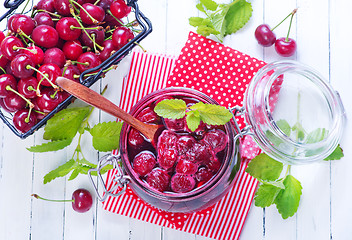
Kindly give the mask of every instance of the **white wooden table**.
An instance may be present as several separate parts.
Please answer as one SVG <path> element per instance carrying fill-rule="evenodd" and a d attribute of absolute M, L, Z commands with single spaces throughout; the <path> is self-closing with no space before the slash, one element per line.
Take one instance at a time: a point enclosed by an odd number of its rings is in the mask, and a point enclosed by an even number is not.
<path fill-rule="evenodd" d="M 102 210 L 101 203 L 95 200 L 93 207 L 89 212 L 82 214 L 74 212 L 69 203 L 52 203 L 33 199 L 30 194 L 37 193 L 55 199 L 70 198 L 74 190 L 81 187 L 93 190 L 86 176 L 81 176 L 72 181 L 62 178 L 44 185 L 43 176 L 70 158 L 73 152 L 72 148 L 53 153 L 33 154 L 25 148 L 42 142 L 43 129 L 23 141 L 12 134 L 8 128 L 0 124 L 0 240 L 41 239 L 45 240 L 110 239 L 159 240 L 194 239 L 200 240 L 206 238 L 189 234 L 116 215 Z M 264 22 L 274 26 L 295 8 L 300 7 L 293 22 L 291 36 L 296 39 L 298 45 L 297 54 L 291 57 L 316 69 L 340 92 L 348 117 L 352 115 L 352 63 L 351 59 L 352 54 L 351 1 L 313 0 L 252 0 L 253 16 L 246 26 L 234 35 L 225 38 L 225 44 L 267 62 L 283 59 L 275 53 L 273 48 L 264 49 L 257 44 L 254 35 L 255 27 Z M 302 182 L 303 190 L 300 206 L 296 215 L 284 221 L 274 207 L 263 209 L 252 206 L 241 235 L 241 239 L 329 239 L 340 240 L 352 238 L 351 218 L 352 210 L 352 192 L 349 188 L 352 181 L 352 150 L 350 146 L 352 142 L 352 132 L 351 125 L 348 121 L 342 145 L 345 155 L 342 160 L 331 162 L 322 162 L 305 166 L 293 167 L 292 174 Z M 194 29 L 188 25 L 188 17 L 200 15 L 195 6 L 198 0 L 139 0 L 141 11 L 153 22 L 153 32 L 141 43 L 148 51 L 178 55 L 185 42 L 189 31 Z M 112 71 L 101 83 L 95 84 L 92 88 L 97 90 L 108 82 L 109 86 L 106 96 L 114 102 L 118 102 L 122 80 L 128 69 L 129 61 L 124 61 L 116 71 Z M 85 136 L 83 142 L 85 157 L 95 163 L 101 155 L 92 150 L 90 136 Z M 113 118 L 95 110 L 93 122 L 114 120 Z M 286 36 L 289 20 L 276 30 L 277 37 Z"/>

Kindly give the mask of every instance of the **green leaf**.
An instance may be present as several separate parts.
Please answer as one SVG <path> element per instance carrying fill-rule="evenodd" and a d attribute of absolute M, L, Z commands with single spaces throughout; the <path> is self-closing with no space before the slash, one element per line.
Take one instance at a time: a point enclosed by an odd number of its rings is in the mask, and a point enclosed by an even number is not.
<path fill-rule="evenodd" d="M 200 118 L 203 122 L 208 124 L 211 125 L 223 125 L 225 124 L 232 119 L 233 116 L 228 109 L 222 106 L 213 104 L 205 104 L 201 102 L 198 102 L 190 107 L 191 110 L 198 110 Z"/>
<path fill-rule="evenodd" d="M 261 184 L 258 188 L 256 192 L 254 200 L 255 200 L 255 206 L 264 208 L 267 207 L 268 207 L 274 203 L 274 201 L 281 189 L 272 185 L 266 184 Z"/>
<path fill-rule="evenodd" d="M 324 128 L 319 128 L 311 132 L 307 135 L 306 143 L 309 144 L 316 143 L 321 141 L 327 137 L 328 133 L 328 131 Z"/>
<path fill-rule="evenodd" d="M 198 17 L 190 17 L 189 20 L 189 24 L 194 27 L 195 27 L 199 26 L 204 25 L 204 18 Z"/>
<path fill-rule="evenodd" d="M 200 123 L 200 117 L 198 112 L 196 111 L 189 111 L 191 112 L 187 112 L 186 121 L 188 128 L 193 132 L 197 129 Z"/>
<path fill-rule="evenodd" d="M 342 148 L 341 148 L 339 144 L 335 149 L 329 156 L 324 159 L 326 161 L 333 160 L 337 160 L 341 159 L 344 155 Z"/>
<path fill-rule="evenodd" d="M 283 164 L 277 161 L 276 161 L 267 155 L 263 153 L 262 153 L 251 160 L 247 167 L 246 172 L 250 174 L 252 176 L 258 179 L 266 181 L 274 181 L 279 178 L 280 175 L 283 169 Z"/>
<path fill-rule="evenodd" d="M 283 219 L 287 219 L 289 217 L 293 216 L 297 211 L 299 205 L 300 199 L 300 197 L 302 193 L 302 187 L 300 182 L 295 178 L 291 175 L 287 175 L 283 182 L 285 186 L 285 189 L 281 189 L 276 198 L 275 201 L 276 206 L 280 214 L 282 215 Z"/>
<path fill-rule="evenodd" d="M 202 3 L 198 3 L 196 6 L 196 8 L 200 11 L 204 13 L 206 13 L 206 9 L 205 11 L 204 6 Z"/>
<path fill-rule="evenodd" d="M 225 14 L 223 12 L 216 14 L 212 19 L 212 24 L 215 30 L 219 32 L 219 34 L 216 34 L 216 35 L 221 42 L 222 42 L 225 35 L 226 27 L 226 25 Z"/>
<path fill-rule="evenodd" d="M 118 148 L 119 144 L 120 135 L 122 124 L 122 122 L 104 122 L 96 125 L 89 131 L 91 134 L 93 138 L 93 147 L 97 150 L 103 152 L 111 151 Z"/>
<path fill-rule="evenodd" d="M 90 162 L 84 158 L 83 158 L 78 161 L 82 164 L 83 164 L 87 165 L 93 168 L 96 168 L 98 166 Z"/>
<path fill-rule="evenodd" d="M 284 189 L 285 187 L 282 180 L 277 180 L 279 181 L 261 181 L 263 184 L 270 185 L 274 186 L 281 189 Z"/>
<path fill-rule="evenodd" d="M 72 139 L 76 134 L 81 125 L 83 120 L 87 117 L 90 111 L 90 107 L 84 107 L 82 108 L 73 108 L 65 109 L 55 114 L 52 118 L 48 120 L 47 124 L 44 130 L 45 130 L 43 138 L 47 140 L 53 140 Z"/>
<path fill-rule="evenodd" d="M 234 2 L 230 4 L 230 7 L 227 12 L 225 17 L 226 23 L 226 35 L 229 35 L 236 32 L 240 29 L 248 22 L 252 15 L 252 7 L 251 3 L 250 3 L 245 0 L 235 0 Z"/>
<path fill-rule="evenodd" d="M 154 111 L 160 116 L 165 118 L 178 119 L 183 118 L 185 115 L 187 107 L 186 103 L 182 100 L 180 99 L 167 99 L 160 102 L 155 106 Z"/>
<path fill-rule="evenodd" d="M 279 119 L 276 123 L 276 124 L 280 129 L 286 136 L 290 136 L 291 134 L 291 128 L 289 124 L 286 120 L 282 119 L 280 121 Z"/>
<path fill-rule="evenodd" d="M 219 33 L 216 29 L 215 30 L 213 26 L 199 26 L 197 29 L 197 33 L 203 36 L 206 36 L 204 37 L 211 35 L 209 34 L 213 34 L 216 35 L 220 33 L 220 31 Z"/>
<path fill-rule="evenodd" d="M 44 177 L 44 184 L 45 184 L 55 179 L 56 178 L 60 177 L 64 177 L 65 176 L 75 168 L 76 162 L 73 158 L 62 165 L 55 169 L 51 171 L 47 174 Z"/>
<path fill-rule="evenodd" d="M 303 141 L 305 137 L 305 131 L 302 126 L 298 121 L 292 128 L 292 131 L 295 131 L 297 133 L 297 137 L 298 141 Z"/>
<path fill-rule="evenodd" d="M 35 152 L 39 153 L 44 152 L 57 151 L 62 149 L 71 144 L 72 140 L 73 139 L 62 139 L 64 140 L 59 140 L 41 144 L 42 145 L 38 145 L 27 148 L 30 152 Z"/>
<path fill-rule="evenodd" d="M 72 172 L 68 180 L 69 181 L 74 180 L 79 174 L 81 170 L 81 166 L 78 165 Z"/>
<path fill-rule="evenodd" d="M 212 0 L 200 0 L 200 4 L 201 2 L 207 10 L 214 11 L 217 9 L 218 5 L 217 3 Z"/>

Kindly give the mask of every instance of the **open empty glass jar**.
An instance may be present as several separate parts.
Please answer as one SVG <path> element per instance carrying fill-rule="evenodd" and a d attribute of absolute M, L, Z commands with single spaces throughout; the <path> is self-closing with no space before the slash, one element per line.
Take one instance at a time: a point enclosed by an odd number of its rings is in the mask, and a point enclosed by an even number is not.
<path fill-rule="evenodd" d="M 345 113 L 343 105 L 337 92 L 316 72 L 312 69 L 304 65 L 294 61 L 282 61 L 269 64 L 262 68 L 255 76 L 247 89 L 244 100 L 245 116 L 246 123 L 252 127 L 251 132 L 254 139 L 262 150 L 275 159 L 284 163 L 291 164 L 302 164 L 322 160 L 330 154 L 337 146 L 342 135 L 345 121 Z"/>
<path fill-rule="evenodd" d="M 276 160 L 289 164 L 302 164 L 324 159 L 335 149 L 340 140 L 343 130 L 345 119 L 344 109 L 339 96 L 321 76 L 313 70 L 301 64 L 291 61 L 270 63 L 256 74 L 247 89 L 242 107 L 237 106 L 233 108 L 236 116 L 243 115 L 247 125 L 243 129 L 239 129 L 235 116 L 232 123 L 228 123 L 223 126 L 208 126 L 204 124 L 195 132 L 190 132 L 182 121 L 171 122 L 166 119 L 159 119 L 153 115 L 153 108 L 161 99 L 176 98 L 182 99 L 190 104 L 200 101 L 207 103 L 217 104 L 215 100 L 202 93 L 191 89 L 181 88 L 168 88 L 151 93 L 138 102 L 129 113 L 143 121 L 155 124 L 163 124 L 166 130 L 159 135 L 159 143 L 166 144 L 177 143 L 176 152 L 177 158 L 173 163 L 162 162 L 160 149 L 144 139 L 136 138 L 132 128 L 126 124 L 122 126 L 119 156 L 109 155 L 102 158 L 97 169 L 91 170 L 100 172 L 101 168 L 108 164 L 112 164 L 119 171 L 115 178 L 115 187 L 108 191 L 100 174 L 98 179 L 103 183 L 105 195 L 101 197 L 94 185 L 100 200 L 104 200 L 108 195 L 117 196 L 121 194 L 128 184 L 140 198 L 157 208 L 172 212 L 193 212 L 207 207 L 217 202 L 230 188 L 240 165 L 238 139 L 246 135 L 251 135 L 261 149 Z M 195 158 L 192 161 L 197 163 L 196 169 L 184 172 L 180 185 L 184 184 L 180 191 L 179 185 L 174 185 L 174 180 L 180 173 L 177 168 L 179 163 L 190 156 Z M 152 165 L 146 173 L 144 166 L 138 165 L 136 158 L 145 163 L 154 158 Z M 211 174 L 204 180 L 197 175 L 204 168 L 210 170 Z M 220 140 L 213 137 L 207 138 L 207 134 L 223 135 Z M 183 191 L 188 182 L 192 186 L 187 191 Z M 187 145 L 186 149 L 179 149 L 180 144 Z M 199 160 L 197 156 L 201 156 L 204 160 Z M 155 183 L 155 175 L 159 179 Z M 123 189 L 116 193 L 115 189 Z M 207 147 L 211 145 L 211 150 Z"/>

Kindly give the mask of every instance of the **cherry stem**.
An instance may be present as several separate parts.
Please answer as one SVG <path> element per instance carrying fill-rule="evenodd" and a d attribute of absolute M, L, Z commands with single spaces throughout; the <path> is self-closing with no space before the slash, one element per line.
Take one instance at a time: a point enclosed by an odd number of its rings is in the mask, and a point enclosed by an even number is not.
<path fill-rule="evenodd" d="M 26 45 L 28 48 L 29 45 L 27 41 L 23 36 L 24 35 L 19 34 L 19 35 L 22 40 Z"/>
<path fill-rule="evenodd" d="M 33 109 L 34 112 L 44 115 L 46 115 L 46 113 Z"/>
<path fill-rule="evenodd" d="M 289 36 L 291 28 L 293 17 L 297 10 L 296 8 L 292 13 L 291 17 L 288 31 L 287 36 L 285 40 L 287 43 L 289 39 Z"/>
<path fill-rule="evenodd" d="M 83 62 L 73 61 L 69 61 L 70 63 L 75 64 L 79 64 L 87 66 L 90 64 L 88 62 L 84 62 L 83 64 Z"/>
<path fill-rule="evenodd" d="M 30 1 L 31 0 L 27 0 L 26 4 L 23 9 L 22 8 L 21 14 L 23 14 L 28 5 Z"/>
<path fill-rule="evenodd" d="M 72 25 L 70 27 L 71 30 L 76 29 L 84 29 L 88 30 L 87 29 L 89 30 L 94 29 L 101 30 L 104 28 L 102 26 L 92 27 L 86 27 L 84 28 L 80 27 L 76 27 Z"/>
<path fill-rule="evenodd" d="M 95 34 L 92 34 L 91 36 L 93 40 L 93 46 L 95 53 L 99 53 L 98 52 L 96 48 Z"/>
<path fill-rule="evenodd" d="M 106 69 L 102 71 L 104 73 L 109 71 L 113 69 L 116 69 L 117 67 L 117 65 L 113 65 L 107 69 Z M 91 73 L 83 75 L 86 77 L 91 76 L 97 74 L 95 73 Z"/>
<path fill-rule="evenodd" d="M 71 4 L 73 3 L 75 4 L 84 11 L 91 20 L 93 23 L 94 24 L 98 24 L 99 22 L 91 16 L 87 10 L 83 8 L 84 7 L 77 2 L 73 0 L 69 0 Z"/>
<path fill-rule="evenodd" d="M 20 97 L 25 101 L 26 101 L 30 108 L 33 108 L 34 106 L 34 104 L 18 92 L 15 90 L 9 85 L 8 84 L 5 88 L 5 89 L 14 93 Z"/>
<path fill-rule="evenodd" d="M 33 194 L 30 196 L 36 197 L 34 198 L 47 201 L 56 202 L 74 202 L 74 201 L 73 199 L 69 200 L 56 200 L 44 198 L 40 196 L 37 194 Z"/>
<path fill-rule="evenodd" d="M 28 123 L 29 123 L 30 117 L 33 107 L 30 107 L 27 117 L 26 119 L 25 117 L 25 122 Z M 34 106 L 34 105 L 33 104 L 33 106 Z"/>
<path fill-rule="evenodd" d="M 133 43 L 140 47 L 143 51 L 144 52 L 148 52 L 137 42 L 135 42 Z"/>
<path fill-rule="evenodd" d="M 298 8 L 295 9 L 288 15 L 278 24 L 273 28 L 270 30 L 273 31 L 275 29 L 285 21 L 288 17 L 292 16 L 296 13 L 297 9 Z"/>
<path fill-rule="evenodd" d="M 49 14 L 50 15 L 51 15 L 60 19 L 62 16 L 58 14 L 53 13 L 43 9 L 38 9 L 37 12 L 44 12 Z"/>
<path fill-rule="evenodd" d="M 97 0 L 94 4 L 95 5 L 97 5 L 100 1 L 101 0 Z"/>
<path fill-rule="evenodd" d="M 0 68 L 6 75 L 6 72 L 3 67 L 0 66 Z"/>
<path fill-rule="evenodd" d="M 117 21 L 123 26 L 125 26 L 125 25 L 121 20 L 117 18 L 111 13 L 110 9 L 108 9 L 107 12 Z"/>
<path fill-rule="evenodd" d="M 92 38 L 91 37 L 86 30 L 83 25 L 78 19 L 77 15 L 75 14 L 73 9 L 71 7 L 70 12 L 74 17 L 77 21 L 81 27 L 82 29 L 91 41 L 93 42 Z M 101 50 L 103 50 L 103 47 L 97 44 L 95 45 Z M 69 0 L 71 4 L 72 4 L 72 0 Z"/>
<path fill-rule="evenodd" d="M 59 90 L 60 89 L 57 90 L 51 95 L 50 96 L 53 100 L 57 94 L 57 93 Z"/>
<path fill-rule="evenodd" d="M 33 43 L 35 44 L 35 42 L 26 34 L 25 34 L 20 28 L 18 33 L 20 34 L 21 37 L 21 35 L 25 37 Z"/>
<path fill-rule="evenodd" d="M 48 77 L 46 74 L 44 74 L 35 68 L 29 65 L 26 66 L 27 69 L 31 69 L 35 71 L 44 77 L 39 81 L 36 91 L 38 96 L 40 96 L 40 92 L 39 88 L 43 80 L 45 79 L 51 84 L 54 89 L 58 89 L 59 87 L 53 83 L 52 82 Z"/>
<path fill-rule="evenodd" d="M 13 45 L 13 50 L 18 50 L 19 49 L 26 50 L 34 54 L 35 54 L 38 52 L 34 49 L 30 49 L 22 47 L 19 47 L 15 45 L 14 47 Z"/>
<path fill-rule="evenodd" d="M 34 89 L 33 86 L 29 86 L 28 85 L 27 90 L 32 91 L 36 91 L 35 87 Z"/>

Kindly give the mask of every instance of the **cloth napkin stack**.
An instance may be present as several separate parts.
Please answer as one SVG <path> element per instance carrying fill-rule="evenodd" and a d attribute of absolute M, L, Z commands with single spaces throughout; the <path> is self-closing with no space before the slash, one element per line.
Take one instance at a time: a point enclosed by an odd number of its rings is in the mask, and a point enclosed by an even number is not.
<path fill-rule="evenodd" d="M 249 83 L 254 75 L 265 63 L 240 52 L 191 32 L 187 41 L 178 58 L 157 54 L 138 52 L 133 53 L 129 76 L 124 80 L 120 105 L 124 110 L 129 111 L 136 102 L 147 94 L 161 88 L 175 86 L 193 88 L 205 93 L 226 107 L 238 105 L 243 106 L 243 95 Z M 129 187 L 123 196 L 115 197 L 108 197 L 103 204 L 104 209 L 112 212 L 144 221 L 216 239 L 238 239 L 252 202 L 257 185 L 257 181 L 245 172 L 249 160 L 256 156 L 261 151 L 249 137 L 245 137 L 242 142 L 242 163 L 233 185 L 228 194 L 212 207 L 201 211 L 189 214 L 179 213 L 171 213 L 159 210 L 149 205 L 135 195 Z M 114 184 L 114 176 L 118 171 L 112 170 L 108 172 L 106 183 L 109 190 Z M 240 127 L 244 127 L 243 119 L 238 119 Z"/>

